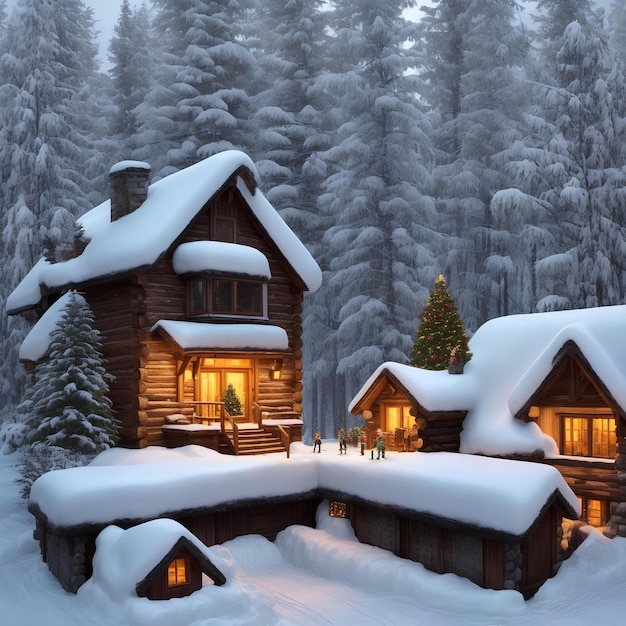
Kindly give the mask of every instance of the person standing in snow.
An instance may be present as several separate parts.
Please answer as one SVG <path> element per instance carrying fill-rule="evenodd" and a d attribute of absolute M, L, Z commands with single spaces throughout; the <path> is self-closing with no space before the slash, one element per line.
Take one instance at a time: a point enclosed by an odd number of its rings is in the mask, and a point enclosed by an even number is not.
<path fill-rule="evenodd" d="M 339 453 L 342 454 L 346 453 L 347 455 L 347 443 L 345 430 L 341 427 L 338 432 L 339 449 Z"/>
<path fill-rule="evenodd" d="M 384 437 L 381 429 L 379 428 L 377 431 L 376 438 L 374 442 L 374 447 L 378 453 L 377 459 L 381 459 L 381 453 L 383 460 L 385 457 L 385 447 L 386 449 Z"/>
<path fill-rule="evenodd" d="M 313 453 L 317 450 L 318 453 L 321 453 L 321 436 L 319 432 L 316 432 L 314 439 Z"/>

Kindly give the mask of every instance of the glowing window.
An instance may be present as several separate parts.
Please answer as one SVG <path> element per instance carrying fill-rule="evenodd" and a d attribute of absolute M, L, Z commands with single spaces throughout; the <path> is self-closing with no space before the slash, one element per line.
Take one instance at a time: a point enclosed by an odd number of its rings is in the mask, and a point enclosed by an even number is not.
<path fill-rule="evenodd" d="M 168 586 L 172 587 L 173 586 L 182 585 L 187 583 L 187 560 L 184 558 L 177 558 L 170 563 L 168 567 Z"/>
<path fill-rule="evenodd" d="M 615 421 L 614 417 L 600 416 L 581 416 L 563 415 L 562 420 L 562 454 L 567 455 L 606 458 L 614 458 L 616 454 L 616 442 Z"/>
<path fill-rule="evenodd" d="M 608 513 L 609 507 L 607 501 L 583 497 L 578 497 L 581 509 L 581 519 L 588 524 L 597 528 L 602 528 L 607 524 L 609 516 Z"/>
<path fill-rule="evenodd" d="M 329 502 L 329 517 L 347 518 L 347 506 L 345 503 L 334 501 Z"/>

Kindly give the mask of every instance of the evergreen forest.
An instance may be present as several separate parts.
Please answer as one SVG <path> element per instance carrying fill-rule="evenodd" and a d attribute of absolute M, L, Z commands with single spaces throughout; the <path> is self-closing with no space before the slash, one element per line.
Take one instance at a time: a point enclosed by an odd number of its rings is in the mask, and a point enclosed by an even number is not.
<path fill-rule="evenodd" d="M 305 411 L 311 429 L 332 437 L 345 422 L 346 408 L 357 389 L 380 363 L 388 360 L 409 363 L 420 317 L 438 276 L 443 275 L 469 337 L 485 320 L 502 315 L 623 304 L 626 291 L 626 0 L 608 0 L 600 6 L 591 0 L 432 0 L 424 7 L 410 0 L 180 0 L 124 1 L 108 49 L 108 68 L 99 59 L 93 11 L 81 0 L 0 0 L 0 257 L 4 268 L 0 284 L 1 304 L 40 257 L 65 259 L 75 218 L 108 197 L 108 171 L 117 160 L 132 159 L 150 162 L 154 181 L 225 149 L 241 149 L 255 160 L 263 192 L 315 257 L 324 274 L 323 288 L 305 298 Z M 17 351 L 33 320 L 1 314 L 0 415 L 13 415 L 23 398 L 26 375 Z"/>

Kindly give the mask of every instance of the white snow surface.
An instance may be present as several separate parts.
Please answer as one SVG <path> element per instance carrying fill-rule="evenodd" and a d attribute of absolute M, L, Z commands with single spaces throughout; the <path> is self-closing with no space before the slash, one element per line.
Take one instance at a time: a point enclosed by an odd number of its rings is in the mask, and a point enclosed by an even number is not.
<path fill-rule="evenodd" d="M 184 510 L 212 506 L 235 500 L 280 496 L 307 492 L 320 487 L 342 492 L 380 503 L 405 507 L 413 510 L 521 536 L 529 529 L 552 494 L 558 491 L 573 510 L 578 511 L 578 501 L 557 470 L 541 464 L 450 453 L 422 453 L 406 454 L 389 452 L 383 462 L 358 454 L 347 455 L 311 454 L 311 447 L 293 443 L 290 459 L 280 453 L 243 458 L 225 455 L 197 446 L 187 446 L 179 449 L 149 448 L 142 450 L 125 450 L 116 448 L 101 454 L 88 466 L 50 472 L 38 479 L 32 487 L 31 499 L 54 525 L 63 526 L 111 522 L 124 519 L 142 520 Z"/>
<path fill-rule="evenodd" d="M 197 349 L 248 349 L 284 351 L 288 349 L 288 335 L 282 327 L 264 324 L 212 324 L 197 322 L 170 320 L 160 320 L 151 328 L 151 332 L 161 329 L 175 341 L 177 345 L 186 350 Z"/>
<path fill-rule="evenodd" d="M 37 362 L 44 357 L 50 346 L 50 335 L 57 327 L 66 306 L 69 301 L 71 292 L 67 292 L 51 305 L 45 312 L 34 327 L 30 331 L 21 344 L 19 352 L 19 360 L 24 361 Z"/>
<path fill-rule="evenodd" d="M 215 241 L 195 241 L 182 244 L 175 249 L 173 256 L 173 267 L 176 274 L 188 274 L 204 272 L 218 272 L 264 278 L 270 280 L 271 274 L 268 260 L 263 253 L 252 247 L 238 244 Z"/>
<path fill-rule="evenodd" d="M 27 308 L 39 302 L 42 293 L 35 294 L 35 286 L 53 290 L 78 285 L 91 280 L 113 276 L 151 266 L 165 253 L 207 202 L 236 170 L 243 166 L 258 175 L 251 159 L 241 151 L 229 150 L 212 156 L 198 163 L 149 185 L 147 198 L 139 208 L 114 222 L 110 221 L 110 199 L 88 212 L 78 220 L 89 242 L 80 256 L 64 262 L 50 264 L 40 261 L 11 294 L 7 304 L 7 311 L 12 312 Z M 263 228 L 310 291 L 315 291 L 320 287 L 322 278 L 320 268 L 304 246 L 258 189 L 252 195 L 242 180 L 238 178 L 237 187 Z"/>
<path fill-rule="evenodd" d="M 129 169 L 141 169 L 151 171 L 151 166 L 147 162 L 131 160 L 123 160 L 115 164 L 110 168 L 109 173 L 111 174 L 123 171 Z"/>
<path fill-rule="evenodd" d="M 349 404 L 352 410 L 376 379 L 385 369 L 398 378 L 415 400 L 428 411 L 467 411 L 461 435 L 461 452 L 493 455 L 526 454 L 541 450 L 549 457 L 558 456 L 558 447 L 551 437 L 542 433 L 537 424 L 518 421 L 513 417 L 539 387 L 551 371 L 554 357 L 567 341 L 574 341 L 620 407 L 626 410 L 626 305 L 587 309 L 506 316 L 488 321 L 470 338 L 469 347 L 474 357 L 466 364 L 463 375 L 450 375 L 445 371 L 431 371 L 395 363 L 385 363 L 379 366 Z"/>
<path fill-rule="evenodd" d="M 136 585 L 144 580 L 149 573 L 154 569 L 182 536 L 187 539 L 212 561 L 212 556 L 209 549 L 181 524 L 171 519 L 156 519 L 124 530 L 111 524 L 99 534 L 96 541 L 96 552 L 93 564 L 94 570 L 94 582 L 105 588 L 110 596 L 122 598 L 136 595 Z"/>
<path fill-rule="evenodd" d="M 121 561 L 114 567 L 108 556 L 96 554 L 94 577 L 82 586 L 76 596 L 64 591 L 43 562 L 33 535 L 34 520 L 19 497 L 16 484 L 18 455 L 0 455 L 0 603 L 3 623 L 12 626 L 170 626 L 329 626 L 402 626 L 493 626 L 505 624 L 509 626 L 620 626 L 623 622 L 626 592 L 626 538 L 607 539 L 594 531 L 555 576 L 544 584 L 534 598 L 525 603 L 518 592 L 485 590 L 453 574 L 439 575 L 424 569 L 420 564 L 401 559 L 381 549 L 358 543 L 347 521 L 327 517 L 325 504 L 320 505 L 315 529 L 295 525 L 280 533 L 274 544 L 257 535 L 243 537 L 205 549 L 211 560 L 225 575 L 228 583 L 220 587 L 208 585 L 186 598 L 152 602 L 129 591 L 127 587 L 111 587 L 107 581 L 125 573 L 118 568 L 131 566 Z M 336 455 L 336 442 L 324 441 L 321 456 Z M 155 463 L 172 463 L 164 450 L 152 450 Z M 138 538 L 132 554 L 142 551 L 153 553 L 151 545 Z M 130 464 L 135 461 L 122 453 L 110 450 Z M 348 457 L 356 453 L 350 447 Z"/>

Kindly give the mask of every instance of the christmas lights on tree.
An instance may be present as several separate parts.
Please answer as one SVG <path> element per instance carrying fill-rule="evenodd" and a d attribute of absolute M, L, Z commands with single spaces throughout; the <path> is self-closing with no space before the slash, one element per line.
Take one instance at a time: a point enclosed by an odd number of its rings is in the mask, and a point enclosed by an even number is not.
<path fill-rule="evenodd" d="M 444 276 L 440 275 L 435 282 L 435 286 L 423 310 L 420 314 L 420 323 L 417 330 L 417 337 L 411 353 L 411 365 L 431 370 L 443 370 L 455 365 L 461 371 L 464 364 L 471 359 L 472 355 L 468 347 L 468 339 L 455 302 L 453 298 L 447 289 Z"/>

